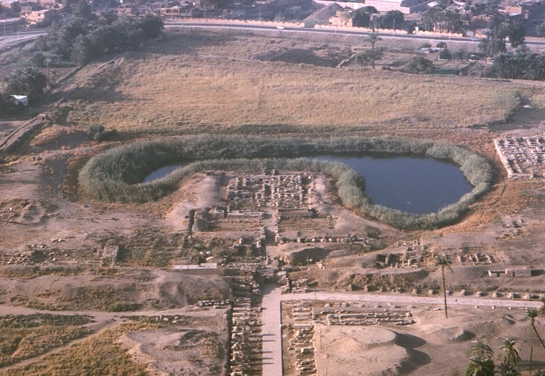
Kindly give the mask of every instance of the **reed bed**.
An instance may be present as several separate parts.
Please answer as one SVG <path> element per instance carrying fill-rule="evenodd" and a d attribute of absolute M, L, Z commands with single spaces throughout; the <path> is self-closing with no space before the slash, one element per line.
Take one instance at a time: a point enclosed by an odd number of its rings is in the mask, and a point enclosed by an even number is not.
<path fill-rule="evenodd" d="M 489 190 L 493 179 L 492 168 L 484 158 L 467 150 L 449 143 L 396 137 L 374 138 L 339 137 L 335 138 L 277 138 L 233 136 L 227 137 L 202 135 L 166 139 L 158 141 L 142 142 L 115 148 L 92 158 L 79 173 L 79 184 L 89 197 L 100 200 L 141 203 L 159 199 L 176 190 L 183 179 L 196 173 L 211 170 L 258 172 L 265 167 L 286 171 L 303 171 L 322 172 L 335 179 L 338 192 L 344 206 L 384 223 L 402 229 L 410 230 L 438 228 L 455 223 L 468 211 L 470 205 L 480 196 Z M 457 202 L 433 214 L 418 216 L 374 204 L 365 194 L 365 183 L 362 177 L 350 168 L 337 162 L 319 161 L 308 157 L 320 155 L 378 153 L 376 152 L 427 157 L 451 161 L 460 166 L 461 171 L 474 188 Z M 147 175 L 159 168 L 170 164 L 186 164 L 186 166 L 161 179 L 148 183 L 141 183 Z"/>

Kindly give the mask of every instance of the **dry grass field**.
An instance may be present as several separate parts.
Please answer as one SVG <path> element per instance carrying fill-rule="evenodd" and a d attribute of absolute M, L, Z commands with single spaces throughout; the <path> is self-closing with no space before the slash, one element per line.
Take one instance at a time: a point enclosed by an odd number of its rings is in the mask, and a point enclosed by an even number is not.
<path fill-rule="evenodd" d="M 129 323 L 120 325 L 112 329 L 108 329 L 77 344 L 69 347 L 58 353 L 50 354 L 39 362 L 25 366 L 11 369 L 2 373 L 6 375 L 88 375 L 111 375 L 115 374 L 134 375 L 146 375 L 146 366 L 134 362 L 126 352 L 115 342 L 119 337 L 128 331 L 147 329 L 153 326 L 146 323 Z"/>
<path fill-rule="evenodd" d="M 111 68 L 87 81 L 71 99 L 72 110 L 68 116 L 68 122 L 82 129 L 95 122 L 128 133 L 184 134 L 193 133 L 302 133 L 345 132 L 364 130 L 391 132 L 413 128 L 428 129 L 443 129 L 502 123 L 523 103 L 535 101 L 540 110 L 543 96 L 541 85 L 530 86 L 523 83 L 453 76 L 407 74 L 360 67 L 334 68 L 337 63 L 361 46 L 346 43 L 326 44 L 287 38 L 275 38 L 241 34 L 230 35 L 213 32 L 184 30 L 176 32 L 168 31 L 165 39 L 138 51 L 128 52 Z"/>
<path fill-rule="evenodd" d="M 395 135 L 448 141 L 483 155 L 496 169 L 492 189 L 473 204 L 457 224 L 432 231 L 401 231 L 339 206 L 336 183 L 320 176 L 314 187 L 318 217 L 280 221 L 280 232 L 289 239 L 316 239 L 308 248 L 329 255 L 315 264 L 305 242 L 276 246 L 274 217 L 268 214 L 258 223 L 268 230 L 266 268 L 282 268 L 290 254 L 305 260 L 300 270 L 289 264 L 284 270 L 295 286 L 333 292 L 386 294 L 384 302 L 372 300 L 356 307 L 354 302 L 341 299 L 321 302 L 313 308 L 360 312 L 411 311 L 417 322 L 406 327 L 382 326 L 376 331 L 361 327 L 323 327 L 317 332 L 315 352 L 318 376 L 335 367 L 337 374 L 387 374 L 451 376 L 460 375 L 468 363 L 466 353 L 472 339 L 484 339 L 497 350 L 504 335 L 516 337 L 523 362 L 519 369 L 527 374 L 531 348 L 535 368 L 545 366 L 543 353 L 522 308 L 457 303 L 459 299 L 495 299 L 494 295 L 508 299 L 511 292 L 535 306 L 534 294 L 545 294 L 545 274 L 516 278 L 489 278 L 486 269 L 500 270 L 512 266 L 544 270 L 545 260 L 544 245 L 545 193 L 542 181 L 509 181 L 491 141 L 503 132 L 520 135 L 545 130 L 545 87 L 543 82 L 499 80 L 436 74 L 413 74 L 349 65 L 337 69 L 338 64 L 366 45 L 361 37 L 323 36 L 305 40 L 275 30 L 269 37 L 242 32 L 205 31 L 187 28 L 166 31 L 163 39 L 135 51 L 126 52 L 112 64 L 102 64 L 115 58 L 111 55 L 68 74 L 69 68 L 61 68 L 52 94 L 42 101 L 43 109 L 74 87 L 79 87 L 43 127 L 13 155 L 6 156 L 0 167 L 0 320 L 0 375 L 118 375 L 197 374 L 202 376 L 222 374 L 231 352 L 229 314 L 201 301 L 245 298 L 255 287 L 229 275 L 244 262 L 258 259 L 242 237 L 257 237 L 261 230 L 251 222 L 222 223 L 208 232 L 187 233 L 190 211 L 222 204 L 222 182 L 204 173 L 186 177 L 169 196 L 145 204 L 98 201 L 83 192 L 77 176 L 91 156 L 128 141 L 158 139 L 162 136 L 203 133 L 327 136 L 331 135 L 366 136 Z M 413 299 L 441 297 L 442 274 L 434 265 L 433 255 L 447 254 L 455 264 L 445 283 L 451 292 L 448 320 L 438 304 L 413 303 Z M 207 269 L 185 272 L 169 268 L 202 259 L 230 263 L 226 278 Z M 33 50 L 25 46 L 0 55 L 0 87 L 5 74 Z M 110 142 L 96 143 L 85 134 L 88 127 L 96 122 L 121 133 Z M 411 56 L 414 46 L 387 51 L 379 66 L 387 66 Z M 256 307 L 256 327 L 271 321 L 267 313 L 278 312 L 278 305 Z M 17 118 L 0 121 L 0 134 L 6 134 L 23 121 Z M 387 341 L 371 350 L 365 340 L 372 339 L 387 334 L 398 342 Z M 403 253 L 422 260 L 407 269 L 399 261 Z M 283 358 L 292 363 L 286 375 L 295 374 L 295 352 Z M 103 251 L 116 247 L 119 251 L 113 261 Z M 396 298 L 412 298 L 397 308 Z M 260 329 L 266 344 L 270 335 Z M 343 242 L 347 235 L 355 241 Z"/>

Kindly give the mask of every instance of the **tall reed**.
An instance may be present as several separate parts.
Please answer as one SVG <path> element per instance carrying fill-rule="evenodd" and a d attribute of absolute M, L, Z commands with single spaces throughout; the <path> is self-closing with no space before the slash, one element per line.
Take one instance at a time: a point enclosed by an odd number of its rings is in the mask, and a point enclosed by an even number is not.
<path fill-rule="evenodd" d="M 158 199 L 177 189 L 180 181 L 191 174 L 208 170 L 222 170 L 252 172 L 259 172 L 265 167 L 274 168 L 285 171 L 301 171 L 322 172 L 334 178 L 343 205 L 386 224 L 408 230 L 437 228 L 456 223 L 468 210 L 470 205 L 480 196 L 489 190 L 493 179 L 492 168 L 484 158 L 463 148 L 448 143 L 397 137 L 377 138 L 277 138 L 233 136 L 229 137 L 219 137 L 208 135 L 200 135 L 131 144 L 115 148 L 94 157 L 84 166 L 79 176 L 79 183 L 89 197 L 101 200 L 128 202 L 145 202 Z M 365 194 L 365 183 L 362 177 L 353 170 L 343 164 L 306 158 L 319 155 L 377 153 L 375 152 L 412 155 L 453 161 L 460 166 L 461 171 L 474 188 L 471 192 L 463 196 L 458 202 L 429 215 L 418 216 L 374 204 Z M 185 164 L 186 166 L 161 179 L 148 183 L 141 183 L 147 175 L 159 168 L 171 164 Z"/>

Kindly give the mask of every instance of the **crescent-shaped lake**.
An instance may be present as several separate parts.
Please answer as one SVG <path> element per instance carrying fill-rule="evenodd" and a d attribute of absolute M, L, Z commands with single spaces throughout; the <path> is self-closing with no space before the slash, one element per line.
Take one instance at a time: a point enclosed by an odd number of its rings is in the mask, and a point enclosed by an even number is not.
<path fill-rule="evenodd" d="M 363 156 L 326 156 L 312 157 L 319 159 L 340 162 L 350 167 L 364 177 L 366 184 L 366 194 L 372 199 L 375 204 L 418 215 L 436 212 L 445 207 L 456 202 L 464 195 L 474 189 L 456 165 L 447 161 L 416 157 L 378 154 Z M 170 165 L 157 170 L 144 179 L 144 183 L 159 179 L 171 173 L 182 166 L 178 165 Z"/>

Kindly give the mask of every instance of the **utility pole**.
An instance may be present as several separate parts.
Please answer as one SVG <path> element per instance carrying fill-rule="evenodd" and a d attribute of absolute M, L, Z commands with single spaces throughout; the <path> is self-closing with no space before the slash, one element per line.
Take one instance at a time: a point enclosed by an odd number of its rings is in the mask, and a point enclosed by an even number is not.
<path fill-rule="evenodd" d="M 394 35 L 395 31 L 395 18 L 393 18 L 393 24 L 392 35 Z"/>

